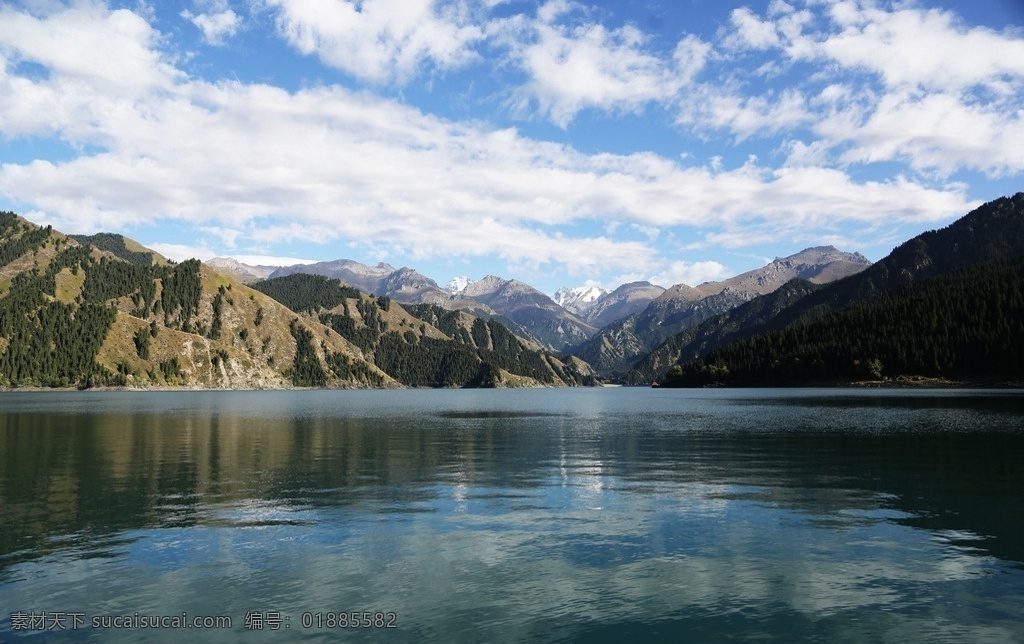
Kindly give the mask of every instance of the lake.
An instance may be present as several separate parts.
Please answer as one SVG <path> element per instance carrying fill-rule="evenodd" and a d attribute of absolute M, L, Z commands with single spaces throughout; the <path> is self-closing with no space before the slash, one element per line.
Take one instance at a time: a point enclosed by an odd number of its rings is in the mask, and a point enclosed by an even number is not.
<path fill-rule="evenodd" d="M 0 396 L 0 641 L 193 641 L 586 642 L 655 641 L 1023 642 L 1024 638 L 1024 393 L 1017 391 L 832 389 L 806 390 L 670 390 L 605 388 L 601 389 L 230 392 L 11 392 Z"/>

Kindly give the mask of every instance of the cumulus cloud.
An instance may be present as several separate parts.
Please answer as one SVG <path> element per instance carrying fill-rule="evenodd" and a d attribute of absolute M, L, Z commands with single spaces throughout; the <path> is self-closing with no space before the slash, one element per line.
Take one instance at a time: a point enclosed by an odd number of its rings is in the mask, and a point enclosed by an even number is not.
<path fill-rule="evenodd" d="M 111 94 L 120 98 L 143 94 L 168 87 L 183 75 L 163 60 L 155 48 L 159 34 L 140 16 L 128 10 L 109 10 L 101 4 L 84 0 L 68 8 L 63 8 L 47 15 L 37 16 L 5 4 L 0 6 L 0 50 L 7 68 L 20 61 L 31 61 L 48 69 L 49 73 L 67 81 L 63 90 Z M 46 97 L 50 105 L 60 111 L 64 102 L 59 95 Z M 3 80 L 8 83 L 20 83 L 19 79 L 5 73 Z M 6 103 L 1 113 L 7 113 L 7 107 L 17 111 L 17 105 Z"/>
<path fill-rule="evenodd" d="M 231 9 L 224 10 L 211 13 L 194 14 L 187 10 L 182 12 L 181 16 L 195 25 L 203 34 L 204 38 L 209 44 L 216 45 L 223 44 L 224 38 L 235 35 L 240 25 L 240 17 Z"/>
<path fill-rule="evenodd" d="M 447 120 L 371 93 L 329 84 L 291 91 L 265 84 L 192 79 L 171 64 L 156 46 L 159 36 L 143 18 L 131 12 L 79 4 L 40 17 L 0 7 L 0 135 L 10 137 L 43 135 L 60 137 L 78 152 L 67 159 L 0 164 L 0 194 L 46 214 L 56 227 L 69 231 L 124 230 L 140 223 L 174 221 L 225 233 L 224 245 L 245 241 L 266 246 L 291 240 L 363 247 L 417 258 L 490 256 L 529 266 L 556 266 L 573 272 L 638 270 L 652 275 L 666 264 L 653 239 L 631 240 L 572 230 L 597 230 L 610 219 L 641 229 L 696 231 L 711 243 L 717 235 L 751 234 L 810 235 L 841 222 L 856 222 L 865 229 L 902 222 L 935 222 L 966 212 L 973 205 L 961 185 L 929 187 L 905 177 L 875 182 L 856 181 L 842 170 L 806 164 L 769 168 L 752 159 L 739 167 L 688 165 L 653 153 L 587 154 L 567 145 L 534 140 L 511 128 Z M 663 64 L 643 51 L 643 39 L 633 32 L 556 27 L 550 24 L 552 39 L 567 39 L 564 59 L 586 68 L 606 45 L 628 64 L 616 70 L 636 69 L 642 78 L 629 80 L 595 63 L 597 93 L 552 98 L 548 108 L 567 117 L 583 105 L 632 106 L 622 86 L 635 82 L 655 100 L 654 78 L 676 78 L 691 52 Z M 345 32 L 345 12 L 370 13 L 392 35 L 382 41 L 391 58 L 370 75 L 382 80 L 415 68 L 414 60 L 448 61 L 419 30 L 430 25 L 405 23 L 391 4 L 366 2 L 360 12 L 340 1 L 316 32 L 311 20 L 296 24 L 295 36 Z M 682 261 L 667 271 L 681 281 L 720 278 L 720 264 Z M 444 30 L 457 24 L 428 2 L 407 9 Z M 316 8 L 316 1 L 276 0 L 285 23 Z M 17 61 L 29 61 L 46 68 L 46 74 L 21 74 Z M 90 50 L 80 58 L 63 54 L 62 46 Z M 687 41 L 686 51 L 704 49 L 700 41 Z"/>
<path fill-rule="evenodd" d="M 203 259 L 209 259 L 216 256 L 217 252 L 208 246 L 198 245 L 177 244 L 162 242 L 148 244 L 148 247 L 169 259 L 179 262 L 194 258 Z"/>
<path fill-rule="evenodd" d="M 676 96 L 704 66 L 710 47 L 698 38 L 689 36 L 680 41 L 670 60 L 648 51 L 646 34 L 630 24 L 613 30 L 592 21 L 579 24 L 558 20 L 572 10 L 567 2 L 558 1 L 541 5 L 537 21 L 516 23 L 519 28 L 510 40 L 512 60 L 526 72 L 529 81 L 518 92 L 518 104 L 521 110 L 534 103 L 539 112 L 560 126 L 566 127 L 581 110 L 593 108 L 605 111 L 637 112 L 652 102 L 664 102 Z"/>
<path fill-rule="evenodd" d="M 805 2 L 803 8 L 774 1 L 764 17 L 744 8 L 732 12 L 732 30 L 723 38 L 722 46 L 734 56 L 776 54 L 783 69 L 802 64 L 803 81 L 794 81 L 785 91 L 752 96 L 739 78 L 721 88 L 704 87 L 705 99 L 684 107 L 679 123 L 695 128 L 708 125 L 733 132 L 738 139 L 789 132 L 806 140 L 788 144 L 801 153 L 793 160 L 831 160 L 843 164 L 901 161 L 918 171 L 948 176 L 961 169 L 977 170 L 995 177 L 1024 171 L 1024 158 L 1004 142 L 1023 139 L 1024 125 L 1024 40 L 1019 31 L 998 32 L 984 27 L 967 27 L 950 11 L 862 0 L 830 3 Z"/>
<path fill-rule="evenodd" d="M 683 261 L 672 261 L 666 269 L 648 278 L 651 283 L 666 286 L 671 286 L 679 284 L 694 286 L 710 281 L 720 280 L 729 277 L 731 274 L 727 267 L 716 261 L 689 262 Z"/>
<path fill-rule="evenodd" d="M 792 37 L 789 44 L 795 57 L 825 58 L 849 68 L 862 68 L 879 75 L 889 87 L 920 87 L 943 90 L 965 89 L 979 85 L 998 90 L 1007 83 L 1018 84 L 1024 76 L 1024 40 L 1017 35 L 999 33 L 983 27 L 969 28 L 961 24 L 953 13 L 941 9 L 899 8 L 888 10 L 862 0 L 836 3 L 831 8 L 831 19 L 837 29 L 823 39 L 804 33 Z"/>
<path fill-rule="evenodd" d="M 377 83 L 404 82 L 427 64 L 443 70 L 458 67 L 473 58 L 472 44 L 482 38 L 482 29 L 471 20 L 472 6 L 467 2 L 445 3 L 433 0 L 266 0 L 267 4 L 276 10 L 278 27 L 288 42 L 304 54 L 317 56 L 324 64 L 341 70 L 355 77 Z"/>

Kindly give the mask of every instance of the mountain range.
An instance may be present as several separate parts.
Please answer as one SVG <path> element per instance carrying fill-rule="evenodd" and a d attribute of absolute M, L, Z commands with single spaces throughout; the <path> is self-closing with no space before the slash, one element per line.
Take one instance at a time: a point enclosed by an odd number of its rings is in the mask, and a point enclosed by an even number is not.
<path fill-rule="evenodd" d="M 814 283 L 824 283 L 862 271 L 872 264 L 863 255 L 839 251 L 831 246 L 810 248 L 785 258 L 777 258 L 765 266 L 722 281 L 705 283 L 695 287 L 679 284 L 665 290 L 640 310 L 608 324 L 586 342 L 573 349 L 572 353 L 591 364 L 598 372 L 608 376 L 621 376 L 636 361 L 656 348 L 668 338 L 703 321 L 758 297 L 775 291 L 791 280 L 802 279 Z"/>
<path fill-rule="evenodd" d="M 370 266 L 348 259 L 273 268 L 244 265 L 230 258 L 215 258 L 208 263 L 252 284 L 260 273 L 271 279 L 297 274 L 313 274 L 333 278 L 366 293 L 385 296 L 403 304 L 431 304 L 501 321 L 504 325 L 547 350 L 574 354 L 595 365 L 603 375 L 615 373 L 674 333 L 687 326 L 781 286 L 788 278 L 799 277 L 824 282 L 850 274 L 871 264 L 857 253 L 843 253 L 831 247 L 811 248 L 725 281 L 708 283 L 695 287 L 679 284 L 668 289 L 643 281 L 624 284 L 613 290 L 591 287 L 561 288 L 551 297 L 523 282 L 490 275 L 476 281 L 462 276 L 443 286 L 408 266 L 397 269 L 385 262 Z"/>
<path fill-rule="evenodd" d="M 801 336 L 796 330 L 831 319 L 834 328 L 857 328 L 852 341 L 841 343 L 862 346 L 845 352 L 845 364 L 828 367 L 836 377 L 849 378 L 848 366 L 856 362 L 862 365 L 877 358 L 876 352 L 899 357 L 888 362 L 904 365 L 902 375 L 956 371 L 958 377 L 985 377 L 984 372 L 967 370 L 963 356 L 974 351 L 977 365 L 1001 365 L 1007 356 L 1018 355 L 1024 342 L 1020 298 L 1024 291 L 1020 263 L 1024 255 L 1024 192 L 983 205 L 945 228 L 923 233 L 898 246 L 886 257 L 861 272 L 823 285 L 797 279 L 771 294 L 753 300 L 674 335 L 635 365 L 626 380 L 644 384 L 662 378 L 676 366 L 691 365 L 708 376 L 717 350 L 732 346 L 747 348 L 746 362 L 754 362 L 752 344 L 770 344 L 780 337 L 789 337 L 791 346 L 786 352 L 774 348 L 779 366 L 800 361 L 798 348 L 811 343 L 810 336 Z M 1005 345 L 986 340 L 993 326 L 1005 325 Z M 770 368 L 758 374 L 747 373 L 746 384 L 770 382 Z M 795 379 L 827 376 L 820 368 L 811 374 L 792 366 L 790 376 Z M 936 347 L 928 360 L 907 360 L 923 346 Z M 892 311 L 903 310 L 898 317 L 908 325 L 899 334 L 892 330 Z M 995 281 L 1001 284 L 990 299 L 976 297 Z M 817 361 L 824 370 L 827 365 L 824 355 L 802 358 L 805 366 Z M 683 378 L 684 368 L 676 371 L 676 383 L 701 381 L 702 377 Z M 907 305 L 928 291 L 927 307 Z M 977 311 L 963 310 L 963 303 L 970 301 Z M 859 327 L 845 316 L 860 315 Z M 1021 374 L 1023 362 L 1017 361 L 1016 374 Z M 1004 305 L 998 314 L 991 312 L 999 304 Z M 834 349 L 829 360 L 838 360 Z M 999 289 L 1009 294 L 1004 300 Z M 739 375 L 734 364 L 733 377 Z"/>
<path fill-rule="evenodd" d="M 385 263 L 368 266 L 352 260 L 341 259 L 324 262 L 278 267 L 266 276 L 271 279 L 296 274 L 313 274 L 337 279 L 365 293 L 384 296 L 402 304 L 430 304 L 498 320 L 518 334 L 549 350 L 561 351 L 588 339 L 598 329 L 528 284 L 489 275 L 480 280 L 462 279 L 444 289 L 433 280 L 408 267 L 397 268 Z M 256 274 L 259 267 L 253 267 L 216 257 L 211 264 L 228 271 L 241 279 Z"/>
<path fill-rule="evenodd" d="M 554 299 L 523 282 L 493 276 L 456 279 L 445 288 L 414 270 L 342 260 L 290 267 L 253 267 L 230 260 L 173 262 L 116 233 L 70 236 L 31 223 L 13 213 L 0 213 L 0 386 L 174 386 L 240 388 L 307 386 L 350 387 L 427 387 L 584 385 L 611 379 L 630 384 L 660 382 L 667 385 L 844 382 L 853 378 L 948 374 L 960 378 L 1021 374 L 1024 307 L 1024 192 L 983 205 L 947 227 L 917 235 L 877 262 L 827 246 L 810 248 L 726 280 L 665 288 L 640 281 L 609 290 L 590 287 L 560 289 Z"/>
<path fill-rule="evenodd" d="M 10 212 L 0 214 L 0 386 L 91 387 L 95 386 L 240 388 L 325 387 L 374 387 L 561 386 L 593 383 L 593 374 L 582 360 L 558 357 L 515 335 L 499 322 L 424 304 L 405 309 L 385 296 L 374 297 L 329 278 L 300 274 L 254 282 L 261 290 L 251 288 L 228 273 L 219 272 L 195 259 L 176 264 L 120 235 L 67 236 L 49 227 L 39 227 Z"/>

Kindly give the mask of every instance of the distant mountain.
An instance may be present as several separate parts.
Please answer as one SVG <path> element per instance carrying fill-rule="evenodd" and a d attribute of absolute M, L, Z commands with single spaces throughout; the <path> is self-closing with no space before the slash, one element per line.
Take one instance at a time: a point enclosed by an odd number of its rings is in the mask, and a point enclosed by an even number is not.
<path fill-rule="evenodd" d="M 217 257 L 211 259 L 205 263 L 216 271 L 232 275 L 241 282 L 247 284 L 263 279 L 267 279 L 274 271 L 280 268 L 279 266 L 251 265 L 240 262 L 232 258 L 226 257 Z"/>
<path fill-rule="evenodd" d="M 572 313 L 585 318 L 587 311 L 603 296 L 611 292 L 610 290 L 594 286 L 571 287 L 561 287 L 555 293 L 552 299 L 558 304 Z"/>
<path fill-rule="evenodd" d="M 397 269 L 385 262 L 372 266 L 345 259 L 277 268 L 268 277 L 275 278 L 296 274 L 313 274 L 335 278 L 366 293 L 387 297 L 403 304 L 430 304 L 489 318 L 496 318 L 519 335 L 551 351 L 571 350 L 585 361 L 595 360 L 605 373 L 621 370 L 676 331 L 779 286 L 789 275 L 824 281 L 869 263 L 861 256 L 823 247 L 772 262 L 769 266 L 723 282 L 706 284 L 693 288 L 681 284 L 667 290 L 644 281 L 623 285 L 611 292 L 596 287 L 562 288 L 556 294 L 558 302 L 525 283 L 491 275 L 476 281 L 463 277 L 455 278 L 442 288 L 433 280 L 408 267 Z M 256 268 L 221 260 L 219 269 L 250 282 Z M 642 317 L 642 311 L 650 305 L 660 307 L 649 320 Z M 605 337 L 593 338 L 602 327 Z"/>
<path fill-rule="evenodd" d="M 486 307 L 514 330 L 534 340 L 543 347 L 558 351 L 579 343 L 592 335 L 597 329 L 559 305 L 549 297 L 531 286 L 516 280 L 508 280 L 492 275 L 468 285 L 458 296 Z"/>
<path fill-rule="evenodd" d="M 944 229 L 927 232 L 903 243 L 886 257 L 862 272 L 822 286 L 795 280 L 771 295 L 756 299 L 725 314 L 711 318 L 672 337 L 637 364 L 629 378 L 635 382 L 647 382 L 660 377 L 673 365 L 695 360 L 729 344 L 798 324 L 805 324 L 853 305 L 867 303 L 881 295 L 912 286 L 916 282 L 975 265 L 991 262 L 1014 262 L 1024 255 L 1024 192 L 983 205 Z"/>
<path fill-rule="evenodd" d="M 517 386 L 573 385 L 593 384 L 593 373 L 587 364 L 575 359 L 563 361 L 520 339 L 495 319 L 488 320 L 428 304 L 401 305 L 384 296 L 370 297 L 333 279 L 322 276 L 299 273 L 256 283 L 255 287 L 294 310 L 307 313 L 361 350 L 361 356 L 399 383 L 414 387 Z"/>
<path fill-rule="evenodd" d="M 444 289 L 440 288 L 435 281 L 410 268 L 404 267 L 394 271 L 381 282 L 379 293 L 402 303 L 429 303 L 442 305 L 450 301 L 450 293 Z"/>
<path fill-rule="evenodd" d="M 665 290 L 642 310 L 607 325 L 586 342 L 570 351 L 593 366 L 603 375 L 623 374 L 635 362 L 673 335 L 764 294 L 771 293 L 793 278 L 822 283 L 864 270 L 871 264 L 863 255 L 839 251 L 830 245 L 806 249 L 789 257 L 776 259 L 765 266 L 719 282 L 708 282 L 695 287 L 679 284 Z"/>
<path fill-rule="evenodd" d="M 489 318 L 496 318 L 520 336 L 531 340 L 546 349 L 559 351 L 583 341 L 596 331 L 594 327 L 556 304 L 553 300 L 536 289 L 522 282 L 491 276 L 476 281 L 465 278 L 455 280 L 443 289 L 433 280 L 408 267 L 398 269 L 383 263 L 370 267 L 351 260 L 336 260 L 328 262 L 292 266 L 278 269 L 271 274 L 270 279 L 296 274 L 315 274 L 337 279 L 364 292 L 390 298 L 402 304 L 430 304 Z"/>
<path fill-rule="evenodd" d="M 474 281 L 467 276 L 457 276 L 448 282 L 444 287 L 446 291 L 453 294 L 457 294 L 464 290 L 466 287 Z"/>
<path fill-rule="evenodd" d="M 644 310 L 649 304 L 660 297 L 667 289 L 644 281 L 639 281 L 621 285 L 613 291 L 602 294 L 585 312 L 584 319 L 595 327 L 602 328 L 612 323 Z"/>
<path fill-rule="evenodd" d="M 269 278 L 278 278 L 298 273 L 313 274 L 339 279 L 346 284 L 366 293 L 386 295 L 383 291 L 384 281 L 397 270 L 391 265 L 384 263 L 379 263 L 372 267 L 353 260 L 340 259 L 337 260 L 307 264 L 301 264 L 279 268 L 269 275 Z"/>

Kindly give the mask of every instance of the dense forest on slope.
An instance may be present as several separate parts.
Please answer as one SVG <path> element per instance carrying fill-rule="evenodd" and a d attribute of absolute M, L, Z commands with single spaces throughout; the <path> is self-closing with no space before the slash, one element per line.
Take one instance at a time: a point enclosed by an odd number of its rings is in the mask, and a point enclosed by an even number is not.
<path fill-rule="evenodd" d="M 190 259 L 177 265 L 116 234 L 70 237 L 32 224 L 11 213 L 0 213 L 0 386 L 42 386 L 61 387 L 182 385 L 212 387 L 346 386 L 394 386 L 394 381 L 359 357 L 359 349 L 312 320 L 301 320 L 275 301 Z"/>
<path fill-rule="evenodd" d="M 70 235 L 68 236 L 84 246 L 91 246 L 110 253 L 133 264 L 145 266 L 160 262 L 157 256 L 151 251 L 145 249 L 134 242 L 129 241 L 121 235 L 112 233 L 99 233 L 92 235 Z"/>
<path fill-rule="evenodd" d="M 1012 262 L 998 261 L 962 268 L 923 281 L 910 283 L 878 298 L 775 331 L 745 339 L 713 351 L 701 359 L 672 367 L 662 384 L 669 386 L 733 385 L 797 385 L 912 376 L 942 377 L 963 380 L 1021 379 L 1024 375 L 1024 259 Z"/>
<path fill-rule="evenodd" d="M 761 296 L 672 336 L 643 358 L 636 362 L 623 379 L 627 384 L 650 384 L 663 376 L 669 368 L 677 363 L 696 358 L 716 347 L 724 346 L 733 341 L 782 327 L 787 321 L 782 314 L 799 301 L 823 287 L 800 279 L 793 279 L 771 294 Z"/>
<path fill-rule="evenodd" d="M 747 302 L 775 291 L 794 279 L 806 280 L 809 284 L 823 284 L 863 271 L 871 263 L 860 254 L 840 251 L 831 246 L 819 246 L 806 249 L 784 258 L 777 258 L 764 266 L 719 282 L 708 282 L 695 287 L 679 284 L 667 289 L 642 310 L 610 324 L 580 346 L 572 349 L 572 353 L 591 364 L 599 373 L 618 381 L 627 382 L 635 375 L 629 373 L 632 366 L 663 343 L 711 318 L 725 313 Z M 665 369 L 660 369 L 653 377 L 661 376 Z"/>
<path fill-rule="evenodd" d="M 108 300 L 131 295 L 137 314 L 144 317 L 150 312 L 160 312 L 166 325 L 188 330 L 198 305 L 199 285 L 197 259 L 175 265 L 157 265 L 115 260 L 93 254 L 88 247 L 69 244 L 68 238 L 56 235 L 50 228 L 39 228 L 25 222 L 12 213 L 0 213 L 0 262 L 6 264 L 32 253 L 32 268 L 14 273 L 0 301 L 0 383 L 51 386 L 91 386 L 97 384 L 124 385 L 125 376 L 95 363 L 95 358 L 117 315 L 117 309 L 107 304 Z M 79 279 L 80 291 L 73 296 L 58 289 L 58 276 L 66 276 L 72 282 Z"/>
<path fill-rule="evenodd" d="M 296 273 L 287 276 L 260 281 L 251 284 L 252 288 L 261 291 L 296 312 L 313 312 L 323 309 L 331 309 L 350 299 L 358 298 L 361 291 L 341 283 L 337 280 L 314 274 Z"/>
<path fill-rule="evenodd" d="M 298 273 L 254 283 L 252 287 L 275 298 L 293 310 L 306 312 L 360 349 L 364 357 L 401 384 L 417 387 L 495 386 L 501 382 L 502 372 L 541 384 L 594 384 L 592 375 L 576 361 L 564 363 L 553 356 L 529 347 L 498 321 L 475 318 L 467 314 L 427 304 L 399 306 L 388 298 L 367 296 L 335 279 L 318 275 Z M 314 368 L 305 363 L 293 367 L 313 384 L 323 377 Z"/>
<path fill-rule="evenodd" d="M 726 313 L 712 318 L 671 338 L 635 365 L 627 380 L 635 384 L 649 383 L 663 375 L 670 367 L 703 357 L 714 350 L 734 342 L 811 320 L 854 304 L 863 303 L 913 282 L 979 263 L 993 261 L 1013 261 L 1024 254 L 1024 192 L 984 204 L 945 228 L 927 232 L 899 245 L 889 255 L 862 272 L 822 286 L 792 281 L 775 293 L 757 298 Z"/>

